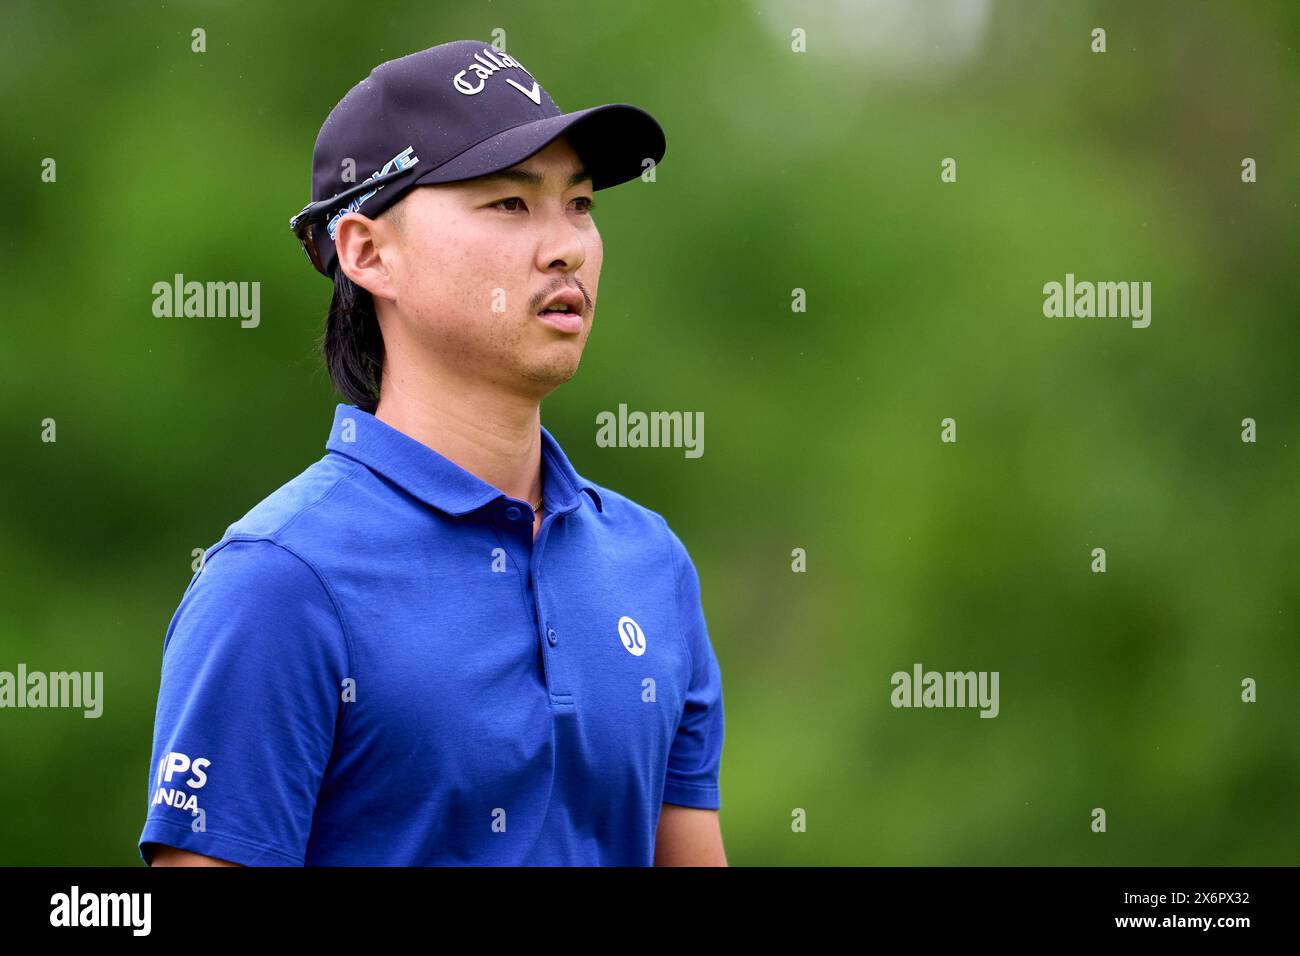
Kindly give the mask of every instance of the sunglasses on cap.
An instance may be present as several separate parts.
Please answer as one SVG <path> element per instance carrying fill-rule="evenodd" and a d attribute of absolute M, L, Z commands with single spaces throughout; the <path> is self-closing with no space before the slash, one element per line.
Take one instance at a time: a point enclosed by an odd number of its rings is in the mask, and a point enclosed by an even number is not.
<path fill-rule="evenodd" d="M 313 267 L 319 271 L 325 272 L 317 244 L 316 230 L 328 221 L 332 213 L 350 204 L 356 198 L 366 195 L 403 176 L 417 167 L 413 164 L 379 176 L 367 179 L 341 192 L 330 198 L 309 203 L 289 221 L 289 227 L 298 239 Z"/>

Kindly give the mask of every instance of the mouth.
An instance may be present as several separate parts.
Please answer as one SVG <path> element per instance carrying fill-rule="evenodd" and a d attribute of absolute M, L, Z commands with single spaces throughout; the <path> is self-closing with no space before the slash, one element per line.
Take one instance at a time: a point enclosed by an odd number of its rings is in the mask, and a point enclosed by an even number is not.
<path fill-rule="evenodd" d="M 560 331 L 571 334 L 581 332 L 586 300 L 578 290 L 565 290 L 553 297 L 537 315 L 541 321 Z"/>
<path fill-rule="evenodd" d="M 567 333 L 576 333 L 582 330 L 582 314 L 566 311 L 561 312 L 553 311 L 544 311 L 537 314 L 540 320 L 544 323 L 560 331 Z"/>

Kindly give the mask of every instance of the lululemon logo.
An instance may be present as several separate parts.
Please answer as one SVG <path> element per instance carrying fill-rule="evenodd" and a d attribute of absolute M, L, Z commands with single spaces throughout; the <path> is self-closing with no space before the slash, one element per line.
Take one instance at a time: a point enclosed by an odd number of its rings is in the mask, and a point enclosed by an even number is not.
<path fill-rule="evenodd" d="M 635 620 L 627 616 L 622 616 L 618 622 L 618 629 L 621 642 L 627 651 L 635 656 L 642 656 L 646 649 L 645 634 Z"/>

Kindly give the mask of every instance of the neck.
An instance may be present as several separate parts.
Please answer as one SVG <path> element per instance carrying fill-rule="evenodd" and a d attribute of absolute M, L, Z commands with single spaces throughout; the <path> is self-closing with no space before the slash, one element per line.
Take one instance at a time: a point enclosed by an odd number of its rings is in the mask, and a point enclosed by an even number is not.
<path fill-rule="evenodd" d="M 375 418 L 424 444 L 509 496 L 535 505 L 542 496 L 540 418 L 540 401 L 524 395 L 506 393 L 483 381 L 462 377 L 447 371 L 421 368 L 418 375 L 405 374 L 399 363 L 391 369 L 386 360 Z"/>

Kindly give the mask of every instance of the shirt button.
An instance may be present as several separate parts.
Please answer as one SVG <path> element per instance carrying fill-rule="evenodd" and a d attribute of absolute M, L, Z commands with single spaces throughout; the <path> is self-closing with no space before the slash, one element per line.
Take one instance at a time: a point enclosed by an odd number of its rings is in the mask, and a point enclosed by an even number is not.
<path fill-rule="evenodd" d="M 520 519 L 521 512 L 519 508 L 514 506 L 511 506 L 507 509 L 506 514 L 509 520 L 514 521 Z"/>
<path fill-rule="evenodd" d="M 547 637 L 548 643 L 552 646 L 556 646 L 558 639 L 555 629 L 547 629 Z"/>

